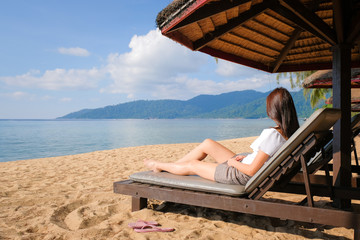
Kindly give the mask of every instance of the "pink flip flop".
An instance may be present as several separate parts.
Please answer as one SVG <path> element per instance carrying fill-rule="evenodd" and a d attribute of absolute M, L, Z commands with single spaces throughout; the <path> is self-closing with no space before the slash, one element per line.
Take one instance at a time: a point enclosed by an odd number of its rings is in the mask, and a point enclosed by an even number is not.
<path fill-rule="evenodd" d="M 159 224 L 155 221 L 146 221 L 139 219 L 141 220 L 137 220 L 139 221 L 133 223 L 129 223 L 128 226 L 134 229 L 141 229 L 145 227 L 152 226 L 159 226 Z"/>
<path fill-rule="evenodd" d="M 133 230 L 139 233 L 154 232 L 171 232 L 175 230 L 174 228 L 161 228 L 156 226 L 150 225 L 146 226 L 142 227 L 144 228 L 136 228 Z"/>

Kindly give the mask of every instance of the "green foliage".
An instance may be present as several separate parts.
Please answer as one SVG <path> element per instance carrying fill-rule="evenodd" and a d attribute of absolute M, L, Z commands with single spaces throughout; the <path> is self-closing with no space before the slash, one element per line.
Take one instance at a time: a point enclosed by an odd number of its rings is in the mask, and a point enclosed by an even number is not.
<path fill-rule="evenodd" d="M 86 109 L 66 115 L 60 118 L 67 119 L 135 119 L 158 118 L 172 119 L 175 118 L 262 118 L 267 117 L 266 112 L 266 98 L 269 93 L 264 93 L 251 90 L 242 91 L 226 93 L 218 95 L 201 95 L 187 101 L 173 100 L 167 100 L 147 101 L 143 100 L 130 102 L 96 109 Z M 304 103 L 303 91 L 292 93 L 299 117 L 308 117 L 313 112 L 309 103 Z"/>
<path fill-rule="evenodd" d="M 331 89 L 325 89 L 318 88 L 314 89 L 304 89 L 304 95 L 307 100 L 310 95 L 310 99 L 311 107 L 314 108 L 318 106 L 320 102 L 325 101 L 328 96 L 330 95 L 331 91 Z"/>
<path fill-rule="evenodd" d="M 276 77 L 278 85 L 279 83 L 280 78 L 286 78 L 289 74 L 289 79 L 291 86 L 291 88 L 303 88 L 303 83 L 306 78 L 316 72 L 317 71 L 304 71 L 300 72 L 292 72 L 288 73 L 286 72 L 282 73 L 278 73 Z M 304 89 L 304 95 L 306 100 L 310 99 L 311 107 L 314 108 L 318 106 L 323 100 L 326 100 L 326 96 L 330 95 L 331 89 L 326 89 L 316 88 L 314 89 Z M 293 74 L 296 78 L 296 81 L 294 82 Z"/>

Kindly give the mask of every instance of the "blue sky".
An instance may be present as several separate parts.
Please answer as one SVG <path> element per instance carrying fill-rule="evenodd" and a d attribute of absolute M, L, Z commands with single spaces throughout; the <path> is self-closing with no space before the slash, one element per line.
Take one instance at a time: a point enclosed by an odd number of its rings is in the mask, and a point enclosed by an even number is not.
<path fill-rule="evenodd" d="M 119 0 L 51 0 L 2 0 L 0 10 L 0 119 L 51 119 L 86 108 L 94 108 L 142 99 L 150 100 L 163 99 L 175 99 L 186 100 L 201 94 L 213 94 L 250 89 L 261 91 L 268 91 L 278 86 L 275 79 L 276 75 L 267 73 L 220 60 L 217 64 L 215 59 L 202 53 L 193 52 L 161 35 L 160 31 L 156 29 L 155 21 L 157 13 L 169 4 L 172 0 L 133 0 L 129 1 Z M 283 79 L 281 85 L 289 88 L 288 79 Z"/>

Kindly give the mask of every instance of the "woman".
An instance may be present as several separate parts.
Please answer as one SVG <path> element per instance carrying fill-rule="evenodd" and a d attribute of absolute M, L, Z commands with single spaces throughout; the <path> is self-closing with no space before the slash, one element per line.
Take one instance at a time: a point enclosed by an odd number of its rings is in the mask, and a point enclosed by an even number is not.
<path fill-rule="evenodd" d="M 164 163 L 151 160 L 143 160 L 146 166 L 155 172 L 165 171 L 179 175 L 198 175 L 206 179 L 212 180 L 220 183 L 237 184 L 245 185 L 247 182 L 263 165 L 286 141 L 298 128 L 299 126 L 296 110 L 290 93 L 284 88 L 277 88 L 268 95 L 266 102 L 267 115 L 275 122 L 277 126 L 272 128 L 264 129 L 261 134 L 251 145 L 254 152 L 246 156 L 237 155 L 219 143 L 209 139 L 207 139 L 175 163 Z M 215 159 L 217 163 L 212 163 L 200 161 L 209 155 Z"/>

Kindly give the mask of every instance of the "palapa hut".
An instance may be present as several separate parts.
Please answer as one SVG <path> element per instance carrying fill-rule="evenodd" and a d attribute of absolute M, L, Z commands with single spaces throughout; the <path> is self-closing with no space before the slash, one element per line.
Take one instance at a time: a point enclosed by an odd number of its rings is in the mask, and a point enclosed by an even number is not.
<path fill-rule="evenodd" d="M 272 73 L 281 72 L 333 69 L 333 106 L 342 110 L 341 120 L 334 125 L 334 143 L 333 156 L 334 161 L 333 182 L 334 186 L 343 187 L 350 187 L 352 174 L 351 165 L 351 142 L 350 71 L 351 67 L 360 67 L 360 0 L 211 0 L 176 0 L 158 14 L 157 24 L 164 35 L 195 51 L 199 51 L 216 57 Z M 337 199 L 336 203 L 343 208 L 350 207 L 351 199 Z"/>
<path fill-rule="evenodd" d="M 332 70 L 319 70 L 314 73 L 305 79 L 303 85 L 304 88 L 332 88 Z M 360 88 L 360 68 L 354 68 L 352 69 L 351 70 L 351 88 Z"/>
<path fill-rule="evenodd" d="M 303 85 L 304 88 L 326 88 L 324 89 L 332 88 L 332 70 L 319 70 L 314 73 L 305 79 Z M 354 112 L 360 112 L 360 77 L 360 68 L 352 68 L 351 71 L 351 111 Z M 333 97 L 329 97 L 325 102 L 327 104 L 333 104 Z"/>
<path fill-rule="evenodd" d="M 338 42 L 333 19 L 333 9 L 336 5 L 330 0 L 319 0 L 315 1 L 309 0 L 289 0 L 285 1 L 269 0 L 175 0 L 158 14 L 156 21 L 163 34 L 168 37 L 195 51 L 200 51 L 230 61 L 269 72 L 283 72 L 328 69 L 332 69 L 333 47 Z M 360 28 L 359 24 L 360 18 L 357 13 L 360 7 L 358 1 L 345 1 L 355 5 L 351 7 L 354 12 L 347 15 L 354 17 L 353 22 L 341 30 L 352 33 L 348 35 L 354 43 L 351 49 L 351 56 L 353 65 L 360 66 L 360 54 L 358 37 Z"/>

